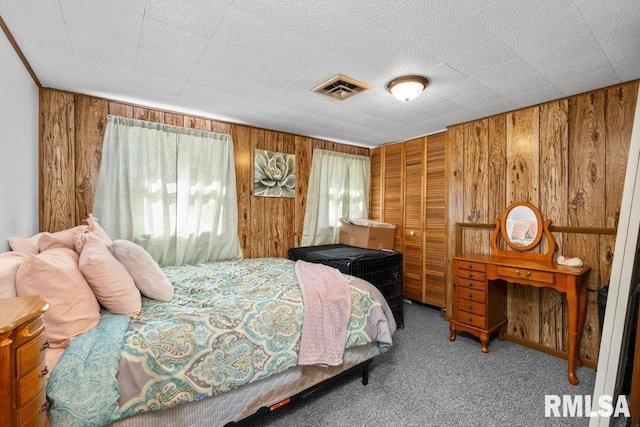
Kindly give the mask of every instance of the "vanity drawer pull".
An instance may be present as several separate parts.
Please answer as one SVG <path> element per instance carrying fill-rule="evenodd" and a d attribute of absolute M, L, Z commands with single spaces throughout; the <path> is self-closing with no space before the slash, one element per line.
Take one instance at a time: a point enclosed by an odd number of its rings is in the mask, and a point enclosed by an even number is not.
<path fill-rule="evenodd" d="M 47 398 L 39 411 L 40 414 L 47 411 L 50 408 L 51 404 L 48 398 Z"/>
<path fill-rule="evenodd" d="M 45 376 L 49 373 L 48 367 L 45 366 L 44 370 L 39 374 L 40 379 L 41 378 Z"/>
<path fill-rule="evenodd" d="M 50 347 L 50 343 L 47 341 L 45 341 L 45 342 L 40 349 L 40 351 L 44 351 L 48 348 Z"/>

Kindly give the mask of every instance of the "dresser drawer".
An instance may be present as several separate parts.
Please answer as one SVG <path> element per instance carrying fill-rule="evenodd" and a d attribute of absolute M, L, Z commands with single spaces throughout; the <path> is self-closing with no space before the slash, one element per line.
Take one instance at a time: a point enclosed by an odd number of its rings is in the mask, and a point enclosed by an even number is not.
<path fill-rule="evenodd" d="M 22 406 L 41 390 L 44 389 L 46 382 L 45 377 L 48 372 L 45 365 L 45 360 L 43 359 L 39 365 L 22 377 L 16 380 L 16 406 Z"/>
<path fill-rule="evenodd" d="M 486 264 L 469 261 L 458 260 L 457 265 L 458 269 L 469 270 L 484 272 L 486 271 Z"/>
<path fill-rule="evenodd" d="M 458 322 L 474 326 L 481 329 L 486 329 L 486 317 L 478 315 L 471 313 L 458 311 Z"/>
<path fill-rule="evenodd" d="M 46 390 L 44 386 L 33 398 L 24 405 L 18 409 L 18 421 L 20 426 L 45 426 L 47 419 Z"/>
<path fill-rule="evenodd" d="M 463 299 L 468 300 L 474 301 L 482 304 L 486 304 L 486 292 L 478 290 L 461 288 L 459 286 L 457 293 L 458 297 Z"/>
<path fill-rule="evenodd" d="M 36 368 L 45 360 L 45 353 L 47 346 L 46 335 L 42 333 L 25 344 L 19 347 L 16 351 L 16 377 L 19 378 Z"/>
<path fill-rule="evenodd" d="M 482 316 L 486 316 L 487 308 L 486 304 L 475 302 L 475 301 L 458 298 L 457 302 L 458 304 L 458 310 L 472 313 L 478 315 Z M 460 316 L 464 315 L 464 313 L 461 313 Z"/>
<path fill-rule="evenodd" d="M 457 283 L 461 291 L 465 289 L 472 289 L 486 291 L 487 289 L 487 282 L 485 281 L 476 280 L 465 278 L 459 278 L 457 279 Z"/>
<path fill-rule="evenodd" d="M 521 268 L 505 267 L 497 267 L 497 273 L 499 277 L 509 279 L 523 279 L 529 281 L 538 282 L 548 284 L 554 284 L 554 274 L 549 272 L 530 270 L 525 269 Z"/>
<path fill-rule="evenodd" d="M 485 281 L 486 279 L 486 274 L 485 272 L 481 272 L 469 270 L 465 270 L 459 269 L 458 268 L 457 275 L 460 279 L 470 279 L 474 280 Z"/>
<path fill-rule="evenodd" d="M 43 316 L 39 316 L 39 317 L 27 323 L 16 328 L 14 336 L 15 338 L 14 345 L 17 347 L 30 340 L 35 336 L 43 332 L 44 328 L 44 321 Z"/>

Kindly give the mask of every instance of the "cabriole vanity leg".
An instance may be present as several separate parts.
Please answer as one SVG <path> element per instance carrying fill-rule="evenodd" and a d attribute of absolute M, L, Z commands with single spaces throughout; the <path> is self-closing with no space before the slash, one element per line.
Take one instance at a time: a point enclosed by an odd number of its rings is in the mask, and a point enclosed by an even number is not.
<path fill-rule="evenodd" d="M 455 341 L 456 337 L 456 328 L 454 323 L 452 321 L 450 324 L 450 333 L 449 340 L 451 341 Z"/>
<path fill-rule="evenodd" d="M 481 347 L 481 351 L 484 353 L 488 353 L 488 350 L 489 336 L 486 332 L 482 332 L 480 333 Z"/>
<path fill-rule="evenodd" d="M 507 326 L 505 322 L 500 328 L 498 334 L 498 338 L 500 341 L 504 341 L 506 333 L 506 330 Z"/>

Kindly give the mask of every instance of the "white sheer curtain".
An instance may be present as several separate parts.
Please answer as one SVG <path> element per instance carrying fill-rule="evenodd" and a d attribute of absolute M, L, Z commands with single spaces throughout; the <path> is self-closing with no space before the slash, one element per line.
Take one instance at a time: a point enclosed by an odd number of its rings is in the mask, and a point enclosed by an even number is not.
<path fill-rule="evenodd" d="M 201 262 L 242 257 L 237 234 L 237 201 L 233 145 L 230 135 L 165 125 L 109 115 L 105 134 L 93 212 L 112 239 L 125 239 L 133 241 L 144 247 L 160 265 L 196 264 Z"/>
<path fill-rule="evenodd" d="M 339 218 L 343 217 L 356 218 L 368 218 L 369 193 L 370 185 L 370 161 L 368 157 L 317 149 L 313 153 L 312 164 L 308 187 L 307 200 L 301 245 L 306 246 L 336 243 L 339 241 Z"/>

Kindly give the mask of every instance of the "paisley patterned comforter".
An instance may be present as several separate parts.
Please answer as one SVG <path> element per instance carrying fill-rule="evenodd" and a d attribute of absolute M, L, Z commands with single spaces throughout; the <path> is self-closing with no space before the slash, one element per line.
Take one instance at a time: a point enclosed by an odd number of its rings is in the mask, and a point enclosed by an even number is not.
<path fill-rule="evenodd" d="M 296 279 L 293 261 L 280 258 L 259 258 L 210 263 L 193 266 L 168 267 L 164 269 L 174 286 L 174 299 L 170 304 L 144 298 L 141 314 L 130 323 L 124 336 L 117 377 L 119 385 L 119 412 L 116 419 L 201 399 L 274 375 L 296 365 L 303 319 L 302 295 Z M 351 286 L 351 316 L 348 328 L 346 348 L 377 341 L 382 351 L 391 345 L 391 337 L 396 324 L 388 324 L 384 312 L 388 307 L 375 288 L 370 292 L 360 286 Z"/>

